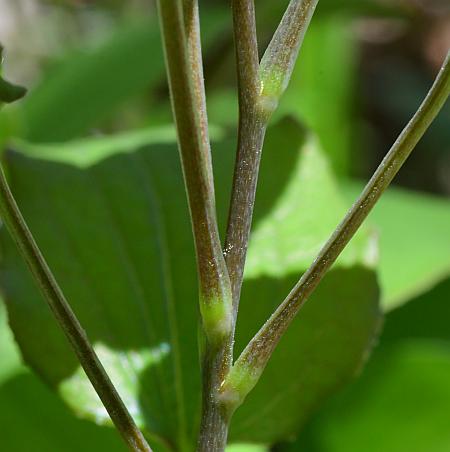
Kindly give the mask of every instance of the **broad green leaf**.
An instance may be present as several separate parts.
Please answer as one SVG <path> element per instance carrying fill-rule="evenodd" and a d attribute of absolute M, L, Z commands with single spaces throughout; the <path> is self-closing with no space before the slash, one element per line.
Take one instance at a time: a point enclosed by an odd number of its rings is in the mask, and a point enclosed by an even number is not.
<path fill-rule="evenodd" d="M 1 449 L 10 452 L 48 452 L 52 451 L 77 452 L 81 451 L 90 452 L 106 451 L 111 452 L 126 452 L 127 449 L 116 431 L 112 428 L 96 426 L 92 423 L 75 418 L 54 392 L 49 389 L 35 376 L 27 372 L 23 372 L 0 384 L 0 423 L 2 427 L 1 432 Z M 4 363 L 0 363 L 1 368 Z"/>
<path fill-rule="evenodd" d="M 130 154 L 116 154 L 87 168 L 10 153 L 8 167 L 13 190 L 38 241 L 75 311 L 97 350 L 114 351 L 116 358 L 109 361 L 120 364 L 116 369 L 107 368 L 115 377 L 121 394 L 133 397 L 132 406 L 128 406 L 133 415 L 142 412 L 149 433 L 182 444 L 195 428 L 199 394 L 197 342 L 196 277 L 187 211 L 176 147 L 162 144 Z M 62 393 L 70 396 L 67 380 L 78 386 L 78 364 L 42 300 L 38 296 L 28 274 L 9 241 L 4 245 L 4 257 L 9 273 L 3 272 L 3 281 L 10 303 L 11 322 L 26 361 L 56 387 L 62 386 Z M 106 414 L 91 388 L 83 397 L 83 404 L 78 405 L 80 394 L 65 400 L 79 412 L 96 405 L 95 411 L 84 412 L 85 417 L 107 420 Z M 154 353 L 168 348 L 171 352 L 156 359 L 144 359 L 139 352 Z M 29 328 L 30 322 L 37 324 L 39 328 Z M 192 420 L 187 426 L 186 419 Z"/>
<path fill-rule="evenodd" d="M 450 344 L 423 340 L 412 340 L 398 343 L 393 347 L 377 351 L 360 380 L 350 387 L 325 408 L 293 446 L 280 449 L 284 452 L 310 451 L 319 452 L 355 452 L 363 450 L 367 452 L 421 452 L 425 451 L 444 452 L 450 450 L 450 430 L 448 426 L 450 411 Z"/>
<path fill-rule="evenodd" d="M 371 349 L 379 324 L 377 305 L 378 293 L 375 275 L 367 268 L 355 266 L 347 269 L 335 269 L 328 274 L 283 338 L 260 381 L 242 407 L 238 409 L 232 422 L 231 437 L 247 441 L 257 441 L 274 442 L 293 437 L 326 398 L 357 376 Z M 259 278 L 247 283 L 244 288 L 240 319 L 238 323 L 238 344 L 239 350 L 273 310 L 282 297 L 291 289 L 298 277 L 291 274 L 290 278 Z M 255 314 L 254 306 L 257 302 L 259 308 Z"/>
<path fill-rule="evenodd" d="M 369 217 L 368 221 L 379 236 L 380 248 L 380 265 L 379 270 L 382 293 L 382 304 L 385 309 L 389 310 L 404 303 L 416 295 L 427 291 L 437 283 L 450 275 L 450 200 L 397 188 L 390 188 L 384 195 Z M 347 185 L 345 189 L 349 202 L 354 200 L 362 188 L 360 184 L 352 183 Z"/>
<path fill-rule="evenodd" d="M 91 50 L 75 52 L 53 67 L 45 74 L 42 80 L 30 93 L 19 112 L 23 129 L 22 136 L 34 142 L 62 141 L 80 136 L 109 116 L 128 100 L 144 94 L 146 89 L 162 77 L 164 68 L 158 28 L 156 20 L 146 20 L 122 27 L 100 46 Z"/>
<path fill-rule="evenodd" d="M 183 451 L 192 450 L 199 421 L 200 373 L 197 346 L 197 289 L 194 253 L 178 153 L 169 137 L 144 147 L 142 139 L 111 140 L 114 150 L 103 148 L 101 140 L 79 142 L 79 153 L 51 151 L 47 146 L 27 147 L 25 152 L 9 152 L 5 155 L 12 189 L 36 238 L 65 293 L 133 415 L 144 429 L 156 451 L 163 451 L 174 446 Z M 235 442 L 269 443 L 291 434 L 308 415 L 311 408 L 354 374 L 369 349 L 378 324 L 377 289 L 374 272 L 368 265 L 373 247 L 372 240 L 365 233 L 350 246 L 346 255 L 331 273 L 280 346 L 260 385 L 247 401 L 252 412 L 268 416 L 253 416 L 243 422 L 246 406 L 237 413 L 231 438 Z M 255 332 L 269 313 L 279 302 L 339 220 L 342 210 L 326 163 L 312 140 L 305 141 L 304 131 L 291 121 L 283 121 L 269 131 L 263 161 L 256 216 L 255 239 L 251 246 L 239 327 L 238 347 Z M 0 281 L 6 295 L 12 327 L 26 362 L 49 382 L 78 414 L 100 423 L 108 423 L 107 416 L 35 288 L 10 239 L 3 231 L 1 238 L 4 260 Z M 226 141 L 215 145 L 215 168 L 220 217 L 224 220 L 232 173 L 234 143 Z M 275 267 L 267 259 L 267 245 L 270 258 L 288 230 L 298 232 L 298 237 L 308 236 L 307 242 L 291 240 L 292 246 L 309 245 L 299 261 L 293 249 L 293 258 Z M 280 213 L 297 196 L 295 207 L 283 221 L 288 229 L 280 226 Z M 307 400 L 298 385 L 301 381 L 309 387 Z M 278 398 L 267 403 L 267 386 Z M 279 228 L 280 236 L 273 239 L 273 227 Z M 268 430 L 267 418 L 277 418 Z"/>

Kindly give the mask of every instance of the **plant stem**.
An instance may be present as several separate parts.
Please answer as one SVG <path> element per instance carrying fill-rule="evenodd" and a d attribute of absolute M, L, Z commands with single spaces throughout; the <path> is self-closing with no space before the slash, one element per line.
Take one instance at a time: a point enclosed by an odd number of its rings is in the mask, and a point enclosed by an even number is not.
<path fill-rule="evenodd" d="M 239 100 L 239 119 L 237 152 L 227 231 L 224 249 L 224 253 L 232 287 L 234 320 L 236 319 L 250 230 L 251 226 L 259 168 L 267 120 L 261 113 L 259 107 L 259 98 L 260 84 L 258 72 L 259 68 L 259 63 L 254 4 L 254 0 L 232 0 L 232 8 L 236 54 Z"/>
<path fill-rule="evenodd" d="M 400 135 L 366 186 L 361 194 L 332 235 L 321 250 L 311 266 L 303 275 L 287 297 L 249 343 L 234 365 L 223 386 L 222 398 L 229 406 L 229 410 L 235 409 L 257 382 L 276 346 L 293 319 L 329 269 L 343 250 L 393 179 L 446 101 L 450 93 L 450 51 L 432 87 L 416 113 Z"/>
<path fill-rule="evenodd" d="M 254 206 L 261 155 L 266 129 L 271 115 L 277 106 L 279 98 L 287 85 L 305 33 L 318 0 L 292 0 L 265 54 L 260 68 L 258 53 L 254 0 L 232 0 L 233 24 L 236 53 L 239 102 L 238 144 L 224 253 L 230 278 L 233 298 L 233 329 L 230 340 L 233 341 L 238 312 L 239 302 Z M 227 418 L 231 419 L 233 409 L 229 409 L 229 400 L 223 397 L 223 384 L 221 389 L 221 399 Z M 276 88 L 276 83 L 264 83 L 274 80 L 281 83 L 284 89 L 268 90 L 267 88 Z M 224 374 L 226 383 L 229 374 Z"/>
<path fill-rule="evenodd" d="M 290 79 L 306 32 L 308 28 L 319 0 L 291 0 L 281 21 L 261 61 L 260 73 L 261 83 L 261 95 L 265 100 L 266 108 L 271 109 L 275 109 L 281 96 L 287 87 Z"/>
<path fill-rule="evenodd" d="M 228 420 L 219 403 L 219 389 L 232 364 L 232 298 L 230 281 L 220 242 L 216 216 L 212 164 L 208 133 L 200 42 L 198 11 L 197 0 L 159 0 L 158 3 L 172 104 L 178 135 L 180 153 L 188 198 L 197 257 L 200 291 L 200 307 L 204 337 L 202 361 L 203 391 L 202 416 L 197 450 L 204 452 L 223 451 L 226 444 L 228 428 Z"/>
<path fill-rule="evenodd" d="M 200 78 L 198 71 L 194 76 L 193 71 L 202 67 L 197 61 L 199 51 L 192 50 L 196 40 L 195 36 L 190 41 L 191 49 L 189 49 L 185 29 L 183 5 L 179 0 L 159 0 L 158 2 L 172 105 L 178 136 L 180 154 L 189 204 L 197 258 L 200 289 L 200 306 L 205 332 L 210 339 L 228 334 L 231 323 L 231 305 L 230 284 L 224 258 L 221 249 L 217 225 L 211 157 L 208 140 L 201 139 L 208 136 L 208 132 L 204 107 L 202 88 L 199 83 Z M 199 21 L 189 21 L 188 27 L 194 24 Z"/>
<path fill-rule="evenodd" d="M 261 155 L 267 125 L 271 115 L 276 108 L 279 100 L 289 82 L 303 39 L 319 0 L 291 0 L 285 13 L 259 65 L 254 6 L 254 0 L 233 0 L 232 5 L 237 65 L 239 97 L 239 118 L 238 145 L 227 232 L 224 250 L 232 287 L 234 315 L 236 320 L 239 301 L 255 199 Z"/>
<path fill-rule="evenodd" d="M 199 11 L 198 0 L 183 0 L 184 4 L 184 17 L 187 45 L 188 56 L 193 83 L 193 94 L 195 97 L 195 104 L 198 108 L 198 119 L 200 126 L 200 131 L 201 145 L 208 163 L 209 172 L 208 175 L 210 177 L 209 184 L 212 190 L 212 195 L 214 199 L 214 186 L 212 178 L 212 168 L 210 144 L 208 130 L 208 123 L 205 92 L 203 68 L 201 45 Z"/>
<path fill-rule="evenodd" d="M 228 341 L 224 344 L 216 348 L 211 346 L 206 346 L 202 359 L 202 375 L 203 381 L 202 396 L 203 400 L 201 422 L 197 448 L 197 452 L 224 452 L 227 442 L 229 422 L 230 419 L 227 412 L 223 408 L 220 398 L 220 389 L 231 368 L 232 360 L 232 354 L 231 341 Z"/>
<path fill-rule="evenodd" d="M 63 331 L 76 354 L 80 363 L 115 425 L 131 451 L 152 452 L 150 448 L 142 434 L 136 425 L 108 376 L 91 345 L 86 334 L 64 296 L 36 243 L 16 203 L 6 180 L 3 170 L 0 167 L 0 214 L 20 252 L 58 323 Z"/>

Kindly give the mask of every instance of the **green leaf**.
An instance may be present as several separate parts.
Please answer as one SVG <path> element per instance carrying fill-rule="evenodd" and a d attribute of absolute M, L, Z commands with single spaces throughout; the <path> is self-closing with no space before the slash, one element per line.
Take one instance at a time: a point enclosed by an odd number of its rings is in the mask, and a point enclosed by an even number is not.
<path fill-rule="evenodd" d="M 74 309 L 131 412 L 140 423 L 157 451 L 173 447 L 191 451 L 199 422 L 200 374 L 197 346 L 198 309 L 195 263 L 186 199 L 176 146 L 167 137 L 147 146 L 142 145 L 150 136 L 109 139 L 112 148 L 102 147 L 102 140 L 77 142 L 78 155 L 67 148 L 57 152 L 46 146 L 27 146 L 25 152 L 8 152 L 6 159 L 12 189 L 37 241 Z M 246 407 L 237 412 L 231 439 L 236 442 L 253 442 L 266 444 L 290 434 L 308 415 L 313 406 L 354 374 L 371 344 L 379 319 L 377 307 L 378 292 L 373 269 L 368 267 L 373 246 L 372 240 L 364 234 L 354 242 L 285 338 L 260 384 L 248 401 L 250 409 L 268 416 L 255 416 L 242 422 Z M 339 220 L 342 210 L 329 170 L 314 141 L 308 140 L 295 122 L 286 119 L 269 131 L 261 171 L 262 180 L 257 203 L 255 238 L 250 247 L 249 264 L 239 325 L 238 348 L 253 334 L 273 308 L 279 302 Z M 102 406 L 81 372 L 77 362 L 36 290 L 10 239 L 3 231 L 1 238 L 4 262 L 0 277 L 7 300 L 12 327 L 26 362 L 58 390 L 65 400 L 79 415 L 101 423 L 108 422 Z M 215 168 L 220 217 L 224 221 L 231 181 L 234 144 L 229 140 L 216 145 Z M 291 256 L 276 266 L 269 260 L 279 246 Z M 269 386 L 279 397 L 268 404 L 264 394 Z M 290 244 L 299 248 L 287 250 L 283 237 L 290 231 L 296 238 L 287 238 Z M 298 382 L 309 386 L 307 401 Z M 285 218 L 286 203 L 296 202 Z M 273 416 L 277 419 L 268 430 L 267 419 Z M 279 229 L 279 236 L 274 237 L 274 227 Z"/>
<path fill-rule="evenodd" d="M 98 47 L 87 51 L 76 51 L 45 73 L 41 82 L 30 93 L 19 112 L 23 129 L 22 136 L 34 142 L 62 141 L 80 136 L 112 114 L 129 99 L 134 99 L 144 94 L 146 89 L 163 77 L 164 66 L 158 28 L 156 20 L 147 20 L 124 26 Z"/>
<path fill-rule="evenodd" d="M 23 138 L 34 143 L 59 142 L 81 137 L 111 118 L 131 102 L 139 101 L 148 104 L 155 103 L 153 91 L 165 82 L 164 61 L 159 26 L 155 17 L 151 15 L 150 19 L 136 19 L 132 22 L 120 24 L 103 42 L 90 49 L 78 49 L 66 55 L 59 61 L 52 64 L 24 102 L 15 119 L 20 125 L 17 133 Z M 222 9 L 207 12 L 205 23 L 203 40 L 206 48 L 222 33 L 226 22 Z"/>
<path fill-rule="evenodd" d="M 314 17 L 309 28 L 297 63 L 288 87 L 280 102 L 277 115 L 291 114 L 305 123 L 318 134 L 322 145 L 329 156 L 335 171 L 340 174 L 346 174 L 348 170 L 349 158 L 349 151 L 351 147 L 352 129 L 354 125 L 353 114 L 354 88 L 356 76 L 357 46 L 355 35 L 351 30 L 349 18 L 344 16 L 337 16 Z"/>
<path fill-rule="evenodd" d="M 97 426 L 89 422 L 77 419 L 71 414 L 58 397 L 32 374 L 23 372 L 0 385 L 0 422 L 2 426 L 2 435 L 1 444 L 2 450 L 13 452 L 48 452 L 53 451 L 78 452 L 82 450 L 86 452 L 96 452 L 100 450 L 111 452 L 123 452 L 127 450 L 117 432 L 111 428 Z"/>
<path fill-rule="evenodd" d="M 132 405 L 128 407 L 133 415 L 143 412 L 148 432 L 182 443 L 195 427 L 195 422 L 185 425 L 186 416 L 195 420 L 200 391 L 197 371 L 197 338 L 196 279 L 192 245 L 183 185 L 175 145 L 161 145 L 144 148 L 139 152 L 113 155 L 86 168 L 71 164 L 10 154 L 8 167 L 13 190 L 42 250 L 81 322 L 88 332 L 97 350 L 113 351 L 117 357 L 109 361 L 120 366 L 116 369 L 106 368 L 120 384 L 119 389 L 129 403 L 128 393 L 133 396 Z M 37 294 L 28 274 L 11 243 L 7 241 L 4 247 L 4 256 L 10 278 L 3 273 L 3 283 L 8 295 L 11 322 L 26 361 L 56 387 L 63 385 L 63 393 L 70 396 L 75 393 L 67 390 L 67 378 L 77 385 L 78 363 L 43 302 Z M 90 389 L 83 399 L 92 401 L 86 409 L 96 405 L 96 410 L 82 413 L 97 420 L 107 418 L 95 393 Z M 169 347 L 171 352 L 156 360 L 143 361 L 141 352 L 149 353 Z M 66 400 L 79 411 L 84 411 L 85 405 L 78 406 L 79 394 Z M 29 329 L 30 321 L 40 327 Z M 179 300 L 175 311 L 174 300 Z M 184 406 L 190 410 L 185 415 Z"/>
<path fill-rule="evenodd" d="M 283 448 L 283 452 L 294 452 L 306 450 L 317 452 L 346 452 L 363 450 L 367 452 L 420 452 L 424 451 L 443 452 L 450 450 L 450 430 L 448 426 L 450 399 L 450 344 L 430 341 L 411 340 L 398 343 L 393 347 L 376 352 L 361 379 L 330 403 L 326 407 L 305 433 L 297 442 L 289 447 Z"/>
<path fill-rule="evenodd" d="M 397 188 L 390 188 L 384 195 L 369 217 L 368 221 L 379 236 L 380 248 L 380 282 L 382 290 L 382 304 L 385 310 L 389 310 L 406 302 L 415 296 L 425 292 L 450 275 L 450 200 Z M 353 201 L 362 188 L 361 184 L 351 183 L 344 187 L 349 201 Z"/>

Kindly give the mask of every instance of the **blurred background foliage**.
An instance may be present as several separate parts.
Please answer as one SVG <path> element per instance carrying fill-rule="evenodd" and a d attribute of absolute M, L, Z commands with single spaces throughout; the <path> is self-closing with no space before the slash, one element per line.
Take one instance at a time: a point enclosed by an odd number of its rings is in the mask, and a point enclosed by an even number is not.
<path fill-rule="evenodd" d="M 52 267 L 130 407 L 157 450 L 188 450 L 196 429 L 198 376 L 196 341 L 195 278 L 189 227 L 175 145 L 156 12 L 152 1 L 0 0 L 0 41 L 5 48 L 4 76 L 30 89 L 24 100 L 0 112 L 0 142 L 6 151 L 2 157 L 15 194 Z M 450 107 L 448 103 L 367 222 L 281 345 L 264 379 L 237 415 L 230 435 L 235 444 L 230 451 L 329 451 L 444 452 L 450 450 L 450 220 Z M 246 276 L 238 348 L 242 346 L 303 271 L 423 98 L 450 46 L 450 6 L 447 0 L 321 0 L 287 91 L 273 119 L 264 152 L 253 239 Z M 8 309 L 0 302 L 0 449 L 13 452 L 124 450 L 88 387 L 7 237 L 2 230 L 0 284 Z M 200 1 L 209 116 L 212 128 L 220 226 L 224 227 L 236 134 L 237 104 L 231 18 L 227 0 Z M 258 29 L 262 53 L 288 1 L 256 0 Z M 368 365 L 361 368 L 380 325 L 379 304 L 385 321 Z M 147 342 L 147 314 L 157 319 L 155 336 Z M 144 314 L 127 300 L 155 300 Z M 178 360 L 165 360 L 177 346 L 182 356 Z M 172 283 L 168 284 L 160 265 L 170 268 Z M 191 390 L 191 395 L 176 396 L 179 385 Z M 170 336 L 175 324 L 180 338 Z"/>

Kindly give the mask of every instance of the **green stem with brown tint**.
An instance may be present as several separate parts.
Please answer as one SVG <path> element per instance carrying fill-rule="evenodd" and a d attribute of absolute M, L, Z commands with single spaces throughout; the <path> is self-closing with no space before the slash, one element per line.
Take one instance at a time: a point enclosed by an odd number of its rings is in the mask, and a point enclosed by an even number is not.
<path fill-rule="evenodd" d="M 158 5 L 173 112 L 178 135 L 179 148 L 189 205 L 196 252 L 200 291 L 200 311 L 204 336 L 202 340 L 202 365 L 203 391 L 202 414 L 198 446 L 198 451 L 219 451 L 224 449 L 227 440 L 228 422 L 219 402 L 219 390 L 232 365 L 232 298 L 230 281 L 219 237 L 216 214 L 213 176 L 206 110 L 200 42 L 198 7 L 197 0 L 159 0 Z"/>

